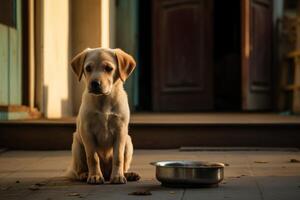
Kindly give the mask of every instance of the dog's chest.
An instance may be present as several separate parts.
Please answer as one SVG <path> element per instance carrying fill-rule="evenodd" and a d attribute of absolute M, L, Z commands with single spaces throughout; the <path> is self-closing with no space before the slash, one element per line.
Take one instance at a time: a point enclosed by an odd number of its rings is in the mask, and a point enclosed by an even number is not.
<path fill-rule="evenodd" d="M 113 145 L 113 141 L 115 137 L 118 132 L 120 122 L 120 118 L 117 114 L 111 113 L 94 112 L 89 114 L 89 119 L 91 120 L 88 120 L 87 125 L 88 132 L 90 132 L 96 140 L 97 143 L 99 147 L 107 148 L 112 146 Z"/>

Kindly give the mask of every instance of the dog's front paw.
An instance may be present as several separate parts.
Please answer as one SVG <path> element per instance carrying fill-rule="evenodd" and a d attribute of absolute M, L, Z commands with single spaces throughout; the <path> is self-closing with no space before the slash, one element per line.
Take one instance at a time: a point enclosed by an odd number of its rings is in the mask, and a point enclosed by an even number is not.
<path fill-rule="evenodd" d="M 87 183 L 90 184 L 103 184 L 105 181 L 103 177 L 99 175 L 89 175 L 87 179 Z"/>
<path fill-rule="evenodd" d="M 126 176 L 121 175 L 118 175 L 114 176 L 110 179 L 110 183 L 113 184 L 125 184 L 127 181 L 125 177 Z"/>

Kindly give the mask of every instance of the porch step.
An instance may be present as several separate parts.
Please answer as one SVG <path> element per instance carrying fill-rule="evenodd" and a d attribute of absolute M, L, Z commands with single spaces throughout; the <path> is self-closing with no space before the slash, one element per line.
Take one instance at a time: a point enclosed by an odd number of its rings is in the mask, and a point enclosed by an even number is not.
<path fill-rule="evenodd" d="M 166 114 L 154 113 L 138 113 L 132 115 L 129 131 L 136 149 L 167 149 L 185 147 L 267 147 L 294 148 L 300 148 L 300 116 L 284 116 L 276 114 L 233 113 L 183 113 L 179 114 L 173 113 Z M 68 119 L 50 119 L 28 120 L 0 121 L 0 146 L 6 148 L 13 149 L 56 150 L 71 149 L 72 134 L 76 129 L 75 118 Z"/>
<path fill-rule="evenodd" d="M 17 120 L 32 119 L 40 118 L 41 114 L 36 108 L 31 108 L 27 106 L 19 105 L 0 105 L 0 120 Z"/>

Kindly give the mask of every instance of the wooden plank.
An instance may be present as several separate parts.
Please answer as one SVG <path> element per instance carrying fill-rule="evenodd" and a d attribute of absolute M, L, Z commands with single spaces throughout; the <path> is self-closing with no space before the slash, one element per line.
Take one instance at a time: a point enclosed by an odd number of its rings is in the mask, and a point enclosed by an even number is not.
<path fill-rule="evenodd" d="M 19 80 L 18 79 L 18 69 L 17 62 L 18 64 L 17 45 L 18 41 L 17 40 L 17 30 L 13 28 L 9 28 L 9 49 L 8 47 L 9 55 L 9 104 L 17 104 L 18 100 L 18 91 L 17 89 Z"/>
<path fill-rule="evenodd" d="M 300 125 L 300 116 L 297 115 L 289 116 L 272 113 L 134 113 L 131 115 L 130 124 L 133 125 L 159 125 L 164 126 L 173 125 L 171 126 L 178 125 L 178 126 L 185 125 L 214 125 L 216 126 L 224 124 L 241 125 L 253 125 L 258 124 L 262 125 L 266 124 L 273 125 L 279 124 Z M 5 121 L 0 121 L 0 125 L 9 123 L 10 124 L 49 124 L 56 125 L 54 124 L 67 125 L 75 125 L 76 121 L 75 116 L 70 118 L 46 119 L 44 118 L 32 120 Z"/>
<path fill-rule="evenodd" d="M 288 85 L 284 87 L 284 91 L 285 90 L 289 91 L 300 90 L 300 85 Z"/>
<path fill-rule="evenodd" d="M 287 54 L 287 58 L 294 58 L 300 56 L 300 51 L 292 51 L 293 52 L 290 52 Z"/>
<path fill-rule="evenodd" d="M 21 18 L 21 2 L 20 0 L 16 0 L 16 8 L 17 24 L 17 28 L 9 28 L 9 58 L 10 62 L 9 69 L 9 104 L 14 104 L 21 105 L 22 93 L 21 88 L 21 79 L 22 81 L 21 74 L 21 48 L 22 50 L 21 42 L 22 44 L 21 37 L 22 27 Z"/>
<path fill-rule="evenodd" d="M 295 58 L 295 64 L 294 62 L 295 67 L 294 76 L 294 85 L 295 87 L 298 86 L 300 87 L 300 57 L 296 57 L 298 58 Z M 298 113 L 300 113 L 300 90 L 298 89 L 299 90 L 294 90 L 293 99 L 293 112 Z"/>
<path fill-rule="evenodd" d="M 180 147 L 179 151 L 183 152 L 187 152 L 204 151 L 227 151 L 225 152 L 231 151 L 229 152 L 238 151 L 257 151 L 255 152 L 262 151 L 277 151 L 282 152 L 284 151 L 289 152 L 293 151 L 297 152 L 300 150 L 297 148 L 287 148 L 269 147 L 208 147 L 186 146 L 187 147 L 183 146 L 184 147 Z"/>
<path fill-rule="evenodd" d="M 29 107 L 20 105 L 8 105 L 6 106 L 0 105 L 0 113 L 1 111 L 6 112 L 28 112 L 30 111 Z"/>
<path fill-rule="evenodd" d="M 28 107 L 23 105 L 0 105 L 0 121 L 4 122 L 8 120 L 28 120 L 37 119 L 41 117 L 41 114 L 37 109 Z"/>
<path fill-rule="evenodd" d="M 133 56 L 138 64 L 138 41 L 137 37 L 138 25 L 138 0 L 121 0 L 123 1 L 118 1 L 117 6 L 116 16 L 117 20 L 116 29 L 116 46 L 122 49 Z M 138 74 L 138 65 L 132 74 L 125 83 L 125 90 L 127 91 L 129 103 L 131 110 L 134 110 L 138 103 Z"/>
<path fill-rule="evenodd" d="M 248 93 L 248 88 L 250 88 L 249 83 L 249 78 L 248 73 L 249 75 L 250 55 L 251 48 L 250 45 L 250 0 L 242 0 L 241 7 L 241 34 L 242 32 L 241 38 L 242 42 L 241 43 L 241 50 L 242 56 L 241 54 L 242 66 L 241 74 L 242 78 L 242 109 L 246 111 L 249 106 Z"/>
<path fill-rule="evenodd" d="M 300 18 L 300 10 L 299 12 L 300 6 L 300 1 L 297 1 L 297 21 L 298 21 L 296 29 L 297 34 L 297 38 L 296 41 L 297 45 L 296 47 L 298 51 L 297 51 L 300 55 L 300 50 L 299 52 L 300 46 L 300 22 L 299 24 Z M 298 113 L 300 113 L 300 90 L 294 90 L 293 99 L 293 112 Z M 300 85 L 300 58 L 298 55 L 295 59 L 295 66 L 294 83 L 296 85 Z"/>
<path fill-rule="evenodd" d="M 18 68 L 17 75 L 15 76 L 18 76 L 18 87 L 16 91 L 18 94 L 17 104 L 21 105 L 22 103 L 22 66 L 23 68 L 22 59 L 22 48 L 23 50 L 22 43 L 22 31 L 23 33 L 22 24 L 22 0 L 17 0 L 17 31 L 17 36 L 18 44 L 17 48 L 18 60 L 18 64 L 17 62 Z"/>
<path fill-rule="evenodd" d="M 8 30 L 7 26 L 0 24 L 0 104 L 8 104 L 8 67 L 9 63 L 8 56 Z"/>

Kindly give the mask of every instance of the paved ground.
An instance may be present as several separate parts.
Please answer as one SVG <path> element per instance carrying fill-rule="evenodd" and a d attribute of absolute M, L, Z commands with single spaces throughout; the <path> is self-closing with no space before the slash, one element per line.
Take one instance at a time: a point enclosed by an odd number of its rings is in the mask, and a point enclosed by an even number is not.
<path fill-rule="evenodd" d="M 132 170 L 138 172 L 143 177 L 139 182 L 131 183 L 124 185 L 88 185 L 84 183 L 70 182 L 60 177 L 70 162 L 70 151 L 8 151 L 0 154 L 0 199 L 6 200 L 11 199 L 29 199 L 33 200 L 40 199 L 48 200 L 71 199 L 116 199 L 120 200 L 127 199 L 205 199 L 213 200 L 226 199 L 230 200 L 236 199 L 240 200 L 245 199 L 254 200 L 258 199 L 269 200 L 287 200 L 300 199 L 300 163 L 290 163 L 291 158 L 300 160 L 300 152 L 286 151 L 230 151 L 180 152 L 176 150 L 137 150 L 135 152 Z M 219 187 L 215 188 L 181 189 L 167 188 L 161 187 L 159 183 L 155 180 L 153 167 L 148 164 L 152 161 L 166 159 L 183 159 L 213 161 L 224 162 L 230 164 L 225 169 L 225 179 Z M 139 196 L 127 195 L 130 193 L 143 190 L 150 190 L 152 195 L 146 196 Z"/>

